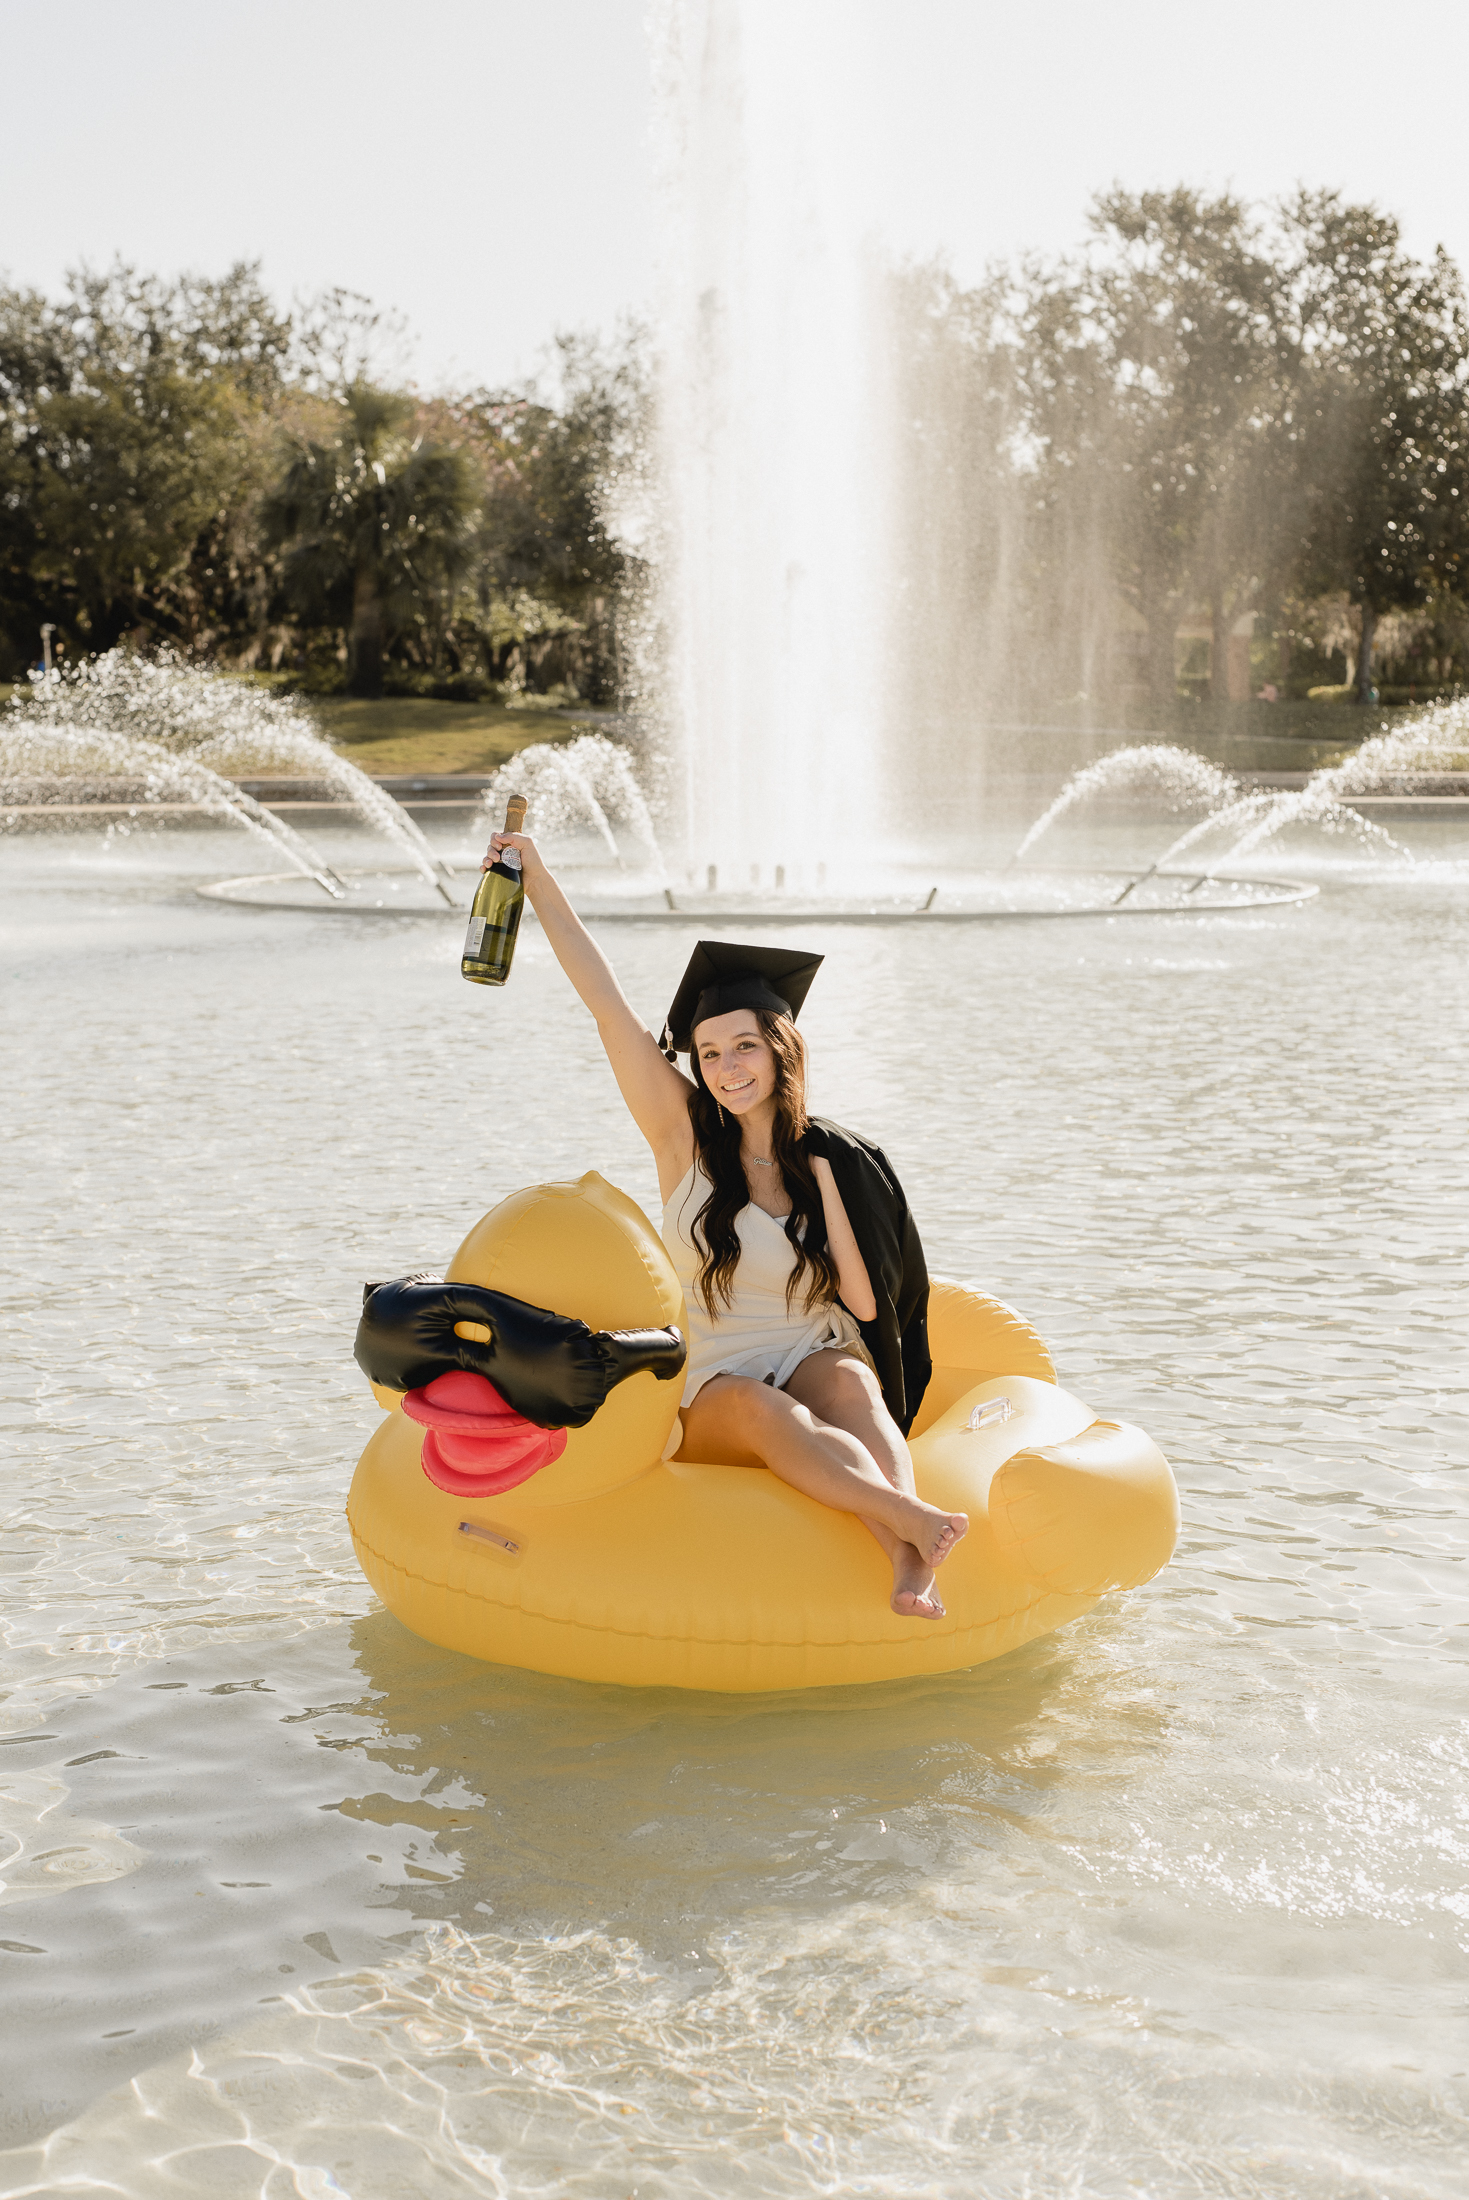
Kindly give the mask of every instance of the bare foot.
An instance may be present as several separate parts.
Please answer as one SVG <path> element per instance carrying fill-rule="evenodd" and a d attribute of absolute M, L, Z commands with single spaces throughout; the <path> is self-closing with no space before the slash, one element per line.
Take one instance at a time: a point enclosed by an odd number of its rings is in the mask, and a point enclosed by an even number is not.
<path fill-rule="evenodd" d="M 916 1498 L 904 1502 L 905 1518 L 897 1525 L 899 1533 L 912 1544 L 931 1568 L 940 1565 L 967 1531 L 969 1523 L 966 1513 L 945 1513 Z"/>
<path fill-rule="evenodd" d="M 934 1586 L 933 1570 L 910 1543 L 899 1544 L 893 1555 L 894 1584 L 890 1607 L 896 1614 L 932 1620 L 945 1616 L 945 1608 Z"/>

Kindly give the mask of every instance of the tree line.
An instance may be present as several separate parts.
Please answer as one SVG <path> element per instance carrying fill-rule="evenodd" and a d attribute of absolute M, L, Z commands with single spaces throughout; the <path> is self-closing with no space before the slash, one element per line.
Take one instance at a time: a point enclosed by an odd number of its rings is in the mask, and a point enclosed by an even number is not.
<path fill-rule="evenodd" d="M 1082 251 L 1053 263 L 1025 261 L 966 289 L 939 266 L 902 268 L 889 279 L 885 443 L 897 438 L 891 614 L 899 689 L 921 711 L 1125 694 L 1170 701 L 1183 681 L 1224 695 L 1231 633 L 1251 627 L 1255 674 L 1288 694 L 1334 678 L 1368 702 L 1385 672 L 1423 694 L 1469 679 L 1469 325 L 1459 273 L 1445 252 L 1416 261 L 1390 215 L 1321 190 L 1266 208 L 1182 188 L 1097 198 Z M 407 689 L 467 697 L 520 685 L 610 702 L 626 691 L 619 638 L 647 576 L 610 521 L 609 486 L 642 468 L 652 364 L 639 340 L 558 339 L 556 388 L 418 396 L 381 366 L 388 326 L 367 302 L 337 291 L 292 314 L 277 310 L 250 264 L 217 279 L 156 280 L 124 267 L 73 276 L 61 299 L 0 287 L 0 678 L 34 663 L 43 622 L 74 657 L 130 639 L 364 694 Z M 1205 672 L 1179 664 L 1179 629 L 1203 619 Z"/>
<path fill-rule="evenodd" d="M 1106 192 L 1093 203 L 1086 249 L 1054 264 L 1024 263 L 966 291 L 939 268 L 907 269 L 894 322 L 908 489 L 899 592 L 912 633 L 908 655 L 920 688 L 925 656 L 959 657 L 964 683 L 1003 698 L 1100 692 L 1128 684 L 1159 701 L 1177 694 L 1179 624 L 1202 613 L 1212 634 L 1210 692 L 1223 694 L 1229 630 L 1253 622 L 1257 673 L 1287 691 L 1345 670 L 1356 699 L 1369 702 L 1383 665 L 1428 689 L 1469 675 L 1469 355 L 1462 280 L 1447 253 L 1415 261 L 1391 216 L 1332 192 L 1304 190 L 1273 208 L 1181 188 L 1167 193 Z"/>
<path fill-rule="evenodd" d="M 293 671 L 308 688 L 432 692 L 469 698 L 495 687 L 563 688 L 597 701 L 619 687 L 617 603 L 628 584 L 628 559 L 604 522 L 600 486 L 637 402 L 636 377 L 627 357 L 569 337 L 558 343 L 556 392 L 482 390 L 431 399 L 390 385 L 373 363 L 394 332 L 368 302 L 338 290 L 293 315 L 276 309 L 251 264 L 214 279 L 160 280 L 124 267 L 72 276 L 61 299 L 0 288 L 0 677 L 14 678 L 37 659 L 42 624 L 73 659 L 130 639 L 240 666 Z"/>

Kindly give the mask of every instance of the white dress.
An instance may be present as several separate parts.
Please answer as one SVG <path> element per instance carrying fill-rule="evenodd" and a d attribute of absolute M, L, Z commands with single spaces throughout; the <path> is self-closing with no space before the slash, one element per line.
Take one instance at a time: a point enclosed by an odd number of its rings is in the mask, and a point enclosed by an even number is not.
<path fill-rule="evenodd" d="M 857 1321 L 837 1302 L 806 1310 L 803 1286 L 787 1308 L 786 1286 L 796 1260 L 782 1222 L 752 1202 L 737 1215 L 735 1226 L 742 1247 L 729 1305 L 711 1320 L 696 1285 L 700 1262 L 691 1227 L 711 1189 L 710 1180 L 695 1162 L 664 1204 L 661 1235 L 684 1292 L 689 1350 L 681 1410 L 688 1407 L 706 1382 L 719 1373 L 737 1374 L 783 1386 L 800 1363 L 815 1351 L 850 1343 L 866 1358 Z M 676 1422 L 666 1457 L 679 1448 L 683 1433 Z"/>

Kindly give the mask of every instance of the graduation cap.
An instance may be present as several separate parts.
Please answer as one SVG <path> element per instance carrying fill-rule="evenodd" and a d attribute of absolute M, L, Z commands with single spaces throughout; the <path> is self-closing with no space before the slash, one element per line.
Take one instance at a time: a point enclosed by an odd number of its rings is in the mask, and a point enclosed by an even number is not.
<path fill-rule="evenodd" d="M 694 1027 L 706 1020 L 741 1008 L 762 1009 L 796 1019 L 824 957 L 807 951 L 702 941 L 698 942 L 670 1007 L 660 1043 L 671 1060 L 677 1051 L 692 1051 Z"/>

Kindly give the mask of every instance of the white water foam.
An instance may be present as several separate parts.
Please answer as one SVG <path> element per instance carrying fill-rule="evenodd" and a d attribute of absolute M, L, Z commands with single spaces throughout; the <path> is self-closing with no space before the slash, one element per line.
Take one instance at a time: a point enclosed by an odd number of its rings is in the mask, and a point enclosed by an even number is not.
<path fill-rule="evenodd" d="M 880 827 L 880 739 L 889 466 L 874 324 L 881 300 L 855 188 L 871 130 L 845 74 L 850 47 L 840 11 L 820 0 L 660 0 L 654 21 L 664 246 L 657 347 L 658 598 L 664 762 L 658 824 L 688 884 L 713 879 L 725 891 L 769 884 L 778 865 L 792 886 L 814 886 L 820 861 L 835 884 L 873 850 Z"/>

